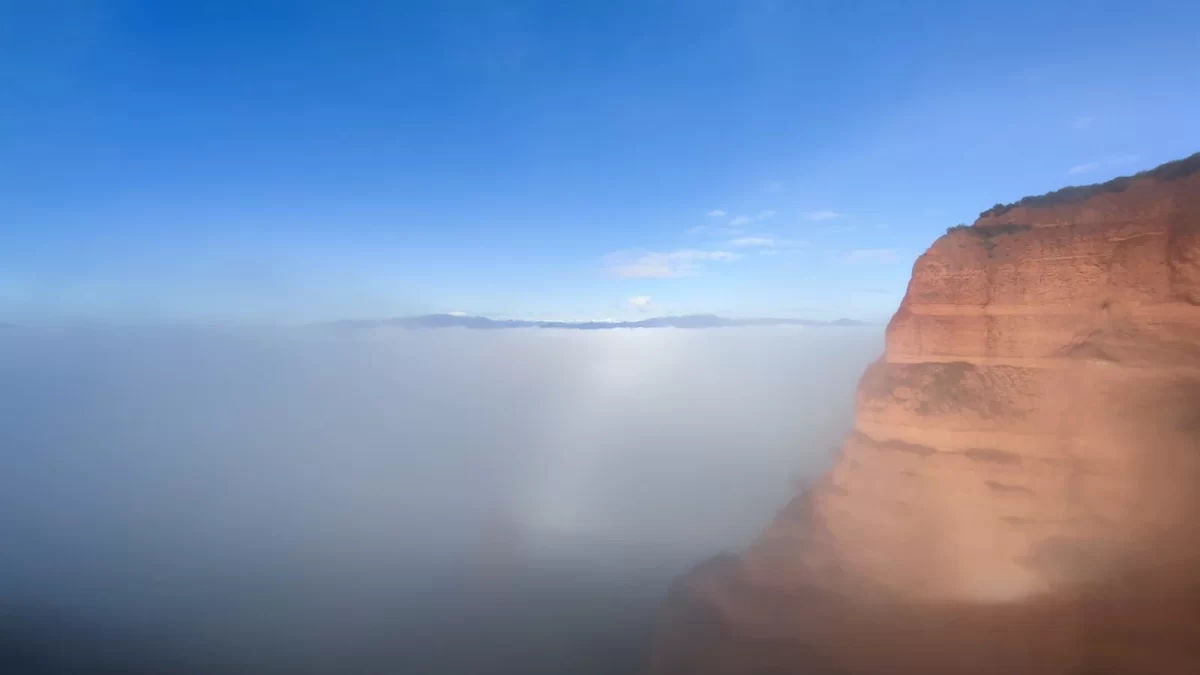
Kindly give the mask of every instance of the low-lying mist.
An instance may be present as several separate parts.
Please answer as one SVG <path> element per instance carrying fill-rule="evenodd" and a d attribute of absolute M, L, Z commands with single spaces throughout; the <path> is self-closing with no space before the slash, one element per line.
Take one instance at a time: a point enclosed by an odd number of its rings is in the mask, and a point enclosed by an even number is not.
<path fill-rule="evenodd" d="M 166 662 L 181 670 L 321 672 L 622 672 L 636 659 L 668 580 L 705 556 L 746 545 L 793 492 L 793 479 L 822 470 L 852 421 L 854 387 L 863 368 L 882 351 L 882 329 L 859 327 L 578 332 L 543 329 L 485 332 L 464 330 L 328 332 L 142 328 L 16 329 L 0 333 L 0 541 L 0 657 L 34 672 L 92 664 L 164 672 Z"/>

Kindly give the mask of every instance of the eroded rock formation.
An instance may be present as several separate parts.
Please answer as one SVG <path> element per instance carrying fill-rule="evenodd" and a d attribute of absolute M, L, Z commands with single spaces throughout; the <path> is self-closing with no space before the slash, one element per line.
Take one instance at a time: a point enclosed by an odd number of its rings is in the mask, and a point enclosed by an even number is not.
<path fill-rule="evenodd" d="M 973 226 L 953 228 L 917 260 L 905 299 L 887 328 L 886 354 L 865 372 L 858 387 L 856 423 L 832 471 L 786 507 L 744 556 L 711 562 L 678 581 L 665 610 L 652 670 L 657 673 L 1200 673 L 1200 226 L 1200 154 L 1133 177 L 1055 193 L 988 210 Z"/>

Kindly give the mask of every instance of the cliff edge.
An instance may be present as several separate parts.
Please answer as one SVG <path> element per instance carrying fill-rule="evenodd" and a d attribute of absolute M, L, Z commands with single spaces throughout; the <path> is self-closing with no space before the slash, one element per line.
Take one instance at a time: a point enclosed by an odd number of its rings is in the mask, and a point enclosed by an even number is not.
<path fill-rule="evenodd" d="M 987 210 L 973 225 L 952 228 L 916 261 L 905 298 L 888 326 L 885 353 L 859 380 L 855 426 L 831 471 L 786 507 L 744 556 L 709 561 L 677 582 L 664 608 L 651 671 L 657 675 L 717 673 L 1073 673 L 1200 673 L 1200 527 L 1200 158 L 1199 154 L 1147 172 L 1093 186 L 1071 188 Z"/>

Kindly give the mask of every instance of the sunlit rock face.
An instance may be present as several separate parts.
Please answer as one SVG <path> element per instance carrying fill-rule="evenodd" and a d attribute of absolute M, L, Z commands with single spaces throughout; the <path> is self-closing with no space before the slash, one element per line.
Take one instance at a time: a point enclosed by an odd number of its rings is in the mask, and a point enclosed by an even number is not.
<path fill-rule="evenodd" d="M 1094 672 L 1200 672 L 1200 596 L 1190 595 L 1200 577 L 1200 292 L 1200 154 L 1133 178 L 1055 193 L 987 211 L 973 226 L 953 228 L 917 260 L 904 301 L 889 325 L 885 353 L 859 380 L 856 423 L 832 471 L 784 509 L 742 558 L 700 568 L 680 581 L 665 612 L 654 672 L 861 672 L 1085 672 L 1093 666 L 1132 668 Z M 921 648 L 929 634 L 956 634 L 954 649 Z M 1148 637 L 1147 626 L 1165 622 L 1172 627 Z M 710 658 L 694 659 L 700 640 Z"/>

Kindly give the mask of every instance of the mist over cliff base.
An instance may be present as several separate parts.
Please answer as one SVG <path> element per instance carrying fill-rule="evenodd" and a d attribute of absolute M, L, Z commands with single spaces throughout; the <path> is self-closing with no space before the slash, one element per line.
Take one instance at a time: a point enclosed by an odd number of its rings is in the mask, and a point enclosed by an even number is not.
<path fill-rule="evenodd" d="M 972 225 L 952 227 L 917 259 L 905 298 L 888 325 L 884 355 L 860 379 L 854 430 L 842 445 L 834 467 L 784 508 L 743 556 L 719 558 L 687 575 L 673 587 L 652 663 L 655 675 L 776 673 L 1105 675 L 1187 675 L 1200 669 L 1200 550 L 1193 535 L 1200 512 L 1200 441 L 1196 392 L 1200 382 L 1200 216 L 1200 154 L 1099 185 L 1070 188 L 989 209 Z"/>
<path fill-rule="evenodd" d="M 794 490 L 793 478 L 821 471 L 850 422 L 854 382 L 882 344 L 878 328 L 725 328 L 718 331 L 373 331 L 349 336 L 290 331 L 91 327 L 68 329 L 15 329 L 0 337 L 0 442 L 6 453 L 0 524 L 6 554 L 0 562 L 0 665 L 14 672 L 236 672 L 627 673 L 645 665 L 653 621 L 672 577 L 719 550 L 743 548 Z"/>

